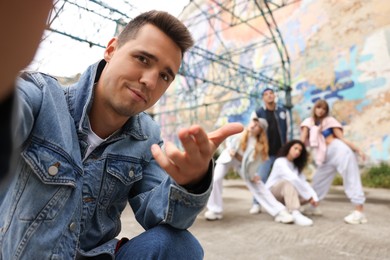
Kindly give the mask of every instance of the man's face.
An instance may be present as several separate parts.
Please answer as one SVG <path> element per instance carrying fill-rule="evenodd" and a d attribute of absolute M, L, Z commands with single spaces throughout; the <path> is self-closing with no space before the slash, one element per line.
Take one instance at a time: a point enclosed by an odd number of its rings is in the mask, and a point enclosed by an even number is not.
<path fill-rule="evenodd" d="M 266 103 L 273 103 L 275 100 L 275 95 L 273 91 L 271 90 L 266 90 L 263 94 L 263 101 Z"/>
<path fill-rule="evenodd" d="M 164 93 L 172 82 L 179 69 L 181 63 L 182 55 L 180 48 L 166 35 L 155 26 L 148 24 L 139 29 L 135 39 L 131 39 L 123 45 L 119 47 L 116 39 L 111 40 L 105 52 L 104 58 L 107 62 L 97 85 L 95 96 L 98 104 L 104 106 L 104 109 L 114 116 L 122 117 L 125 119 L 146 110 L 155 104 Z"/>

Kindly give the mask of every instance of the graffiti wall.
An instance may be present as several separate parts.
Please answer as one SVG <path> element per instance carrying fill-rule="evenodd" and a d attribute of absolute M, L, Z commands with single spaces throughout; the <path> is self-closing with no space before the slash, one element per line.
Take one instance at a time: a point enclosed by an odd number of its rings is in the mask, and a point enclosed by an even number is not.
<path fill-rule="evenodd" d="M 381 0 L 303 0 L 278 10 L 273 14 L 282 36 L 290 58 L 292 87 L 294 137 L 299 137 L 299 125 L 302 120 L 309 116 L 314 102 L 320 98 L 326 99 L 330 105 L 332 115 L 344 124 L 345 136 L 367 153 L 370 162 L 390 161 L 390 36 L 390 2 Z M 260 99 L 249 99 L 222 104 L 212 110 L 220 115 L 214 122 L 214 126 L 233 121 L 246 122 L 252 112 L 261 103 Z M 267 46 L 250 53 L 242 52 L 241 57 L 236 60 L 242 64 L 255 68 L 265 64 L 278 62 L 279 57 L 272 46 Z M 248 45 L 260 35 L 250 35 L 254 31 L 247 31 L 240 27 L 235 31 L 227 31 L 218 35 L 218 39 L 226 46 L 236 47 L 240 45 Z M 221 47 L 215 38 L 209 36 L 206 43 L 210 51 L 217 53 Z M 208 91 L 206 84 L 202 91 L 207 96 L 218 96 L 223 99 L 223 92 Z M 198 31 L 192 27 L 192 32 L 196 35 L 209 31 L 206 24 L 201 24 Z M 266 31 L 264 21 L 252 20 L 252 26 Z M 215 1 L 204 1 L 203 5 L 212 5 Z M 259 91 L 253 86 L 248 86 L 248 91 Z M 279 102 L 283 103 L 283 93 L 280 93 Z M 201 12 L 216 10 L 215 8 L 205 9 Z M 210 74 L 213 68 L 205 68 Z M 169 129 L 166 134 L 171 135 L 173 131 Z M 172 89 L 177 92 L 180 85 Z M 235 96 L 227 91 L 225 95 Z M 164 132 L 164 122 L 160 122 Z M 221 75 L 225 71 L 218 71 Z"/>
<path fill-rule="evenodd" d="M 293 82 L 293 116 L 296 126 L 304 118 L 310 115 L 313 103 L 319 98 L 326 99 L 330 105 L 332 115 L 343 123 L 346 137 L 357 144 L 367 153 L 371 162 L 386 161 L 390 160 L 390 144 L 389 140 L 390 126 L 390 24 L 390 4 L 385 1 L 314 1 L 303 1 L 300 7 L 291 14 L 291 19 L 280 25 L 284 36 L 292 63 L 291 69 Z"/>

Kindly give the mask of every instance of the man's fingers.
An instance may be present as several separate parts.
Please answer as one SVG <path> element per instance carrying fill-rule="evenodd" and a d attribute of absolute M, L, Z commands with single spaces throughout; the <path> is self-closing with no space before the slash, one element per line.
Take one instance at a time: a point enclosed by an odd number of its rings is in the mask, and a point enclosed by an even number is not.
<path fill-rule="evenodd" d="M 218 129 L 208 134 L 208 138 L 214 143 L 215 147 L 217 147 L 228 137 L 235 134 L 239 133 L 243 131 L 244 127 L 241 123 L 230 123 L 226 125 L 225 125 Z"/>
<path fill-rule="evenodd" d="M 154 158 L 161 167 L 167 172 L 171 175 L 176 173 L 177 172 L 177 168 L 175 164 L 170 160 L 168 156 L 165 155 L 161 148 L 157 144 L 153 144 L 151 148 L 151 151 Z M 169 147 L 169 144 L 166 144 L 166 146 L 168 145 Z"/>
<path fill-rule="evenodd" d="M 193 155 L 197 152 L 199 151 L 195 140 L 193 135 L 190 134 L 189 129 L 180 129 L 178 135 L 182 145 L 184 149 L 188 154 Z"/>
<path fill-rule="evenodd" d="M 211 149 L 209 140 L 207 134 L 200 126 L 196 125 L 189 127 L 187 135 L 188 133 L 189 137 L 185 139 L 181 139 L 184 148 L 186 152 L 190 155 L 195 155 L 195 152 L 196 153 L 202 156 L 206 155 L 207 156 L 211 154 Z"/>
<path fill-rule="evenodd" d="M 207 170 L 211 157 L 218 145 L 224 141 L 228 136 L 239 133 L 244 129 L 243 125 L 239 123 L 230 123 L 209 134 L 206 133 L 200 126 L 196 125 L 190 127 L 179 131 L 179 137 L 184 149 L 184 151 L 179 150 L 175 145 L 169 142 L 165 142 L 165 152 L 156 144 L 152 145 L 151 150 L 152 154 L 156 161 L 179 185 L 189 183 L 202 177 Z"/>

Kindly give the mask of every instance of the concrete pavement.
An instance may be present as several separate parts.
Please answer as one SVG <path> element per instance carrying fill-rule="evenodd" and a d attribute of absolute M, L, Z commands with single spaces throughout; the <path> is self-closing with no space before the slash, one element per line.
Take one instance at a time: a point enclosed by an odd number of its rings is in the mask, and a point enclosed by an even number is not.
<path fill-rule="evenodd" d="M 206 221 L 203 215 L 204 210 L 199 216 L 190 230 L 199 240 L 204 248 L 206 260 L 249 259 L 314 259 L 318 260 L 339 259 L 390 259 L 390 189 L 372 189 L 364 188 L 367 198 L 365 210 L 369 223 L 360 225 L 348 225 L 343 222 L 343 218 L 353 209 L 344 193 L 342 187 L 332 187 L 329 194 L 321 204 L 323 216 L 313 217 L 314 223 L 313 227 L 303 227 L 290 224 L 282 224 L 274 222 L 272 217 L 264 212 L 254 216 L 248 213 L 252 199 L 251 195 L 241 180 L 224 180 L 224 218 L 219 221 Z M 119 235 L 131 237 L 143 231 L 128 208 L 123 215 L 123 232 Z"/>

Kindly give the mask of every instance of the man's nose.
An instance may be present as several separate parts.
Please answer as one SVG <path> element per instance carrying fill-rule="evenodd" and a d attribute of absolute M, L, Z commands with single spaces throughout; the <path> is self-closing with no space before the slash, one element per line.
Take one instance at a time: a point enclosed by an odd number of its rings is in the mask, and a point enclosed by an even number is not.
<path fill-rule="evenodd" d="M 150 71 L 144 71 L 146 72 L 142 73 L 140 80 L 140 83 L 144 85 L 149 89 L 153 90 L 157 85 L 159 74 L 158 72 L 153 70 L 148 70 Z"/>

